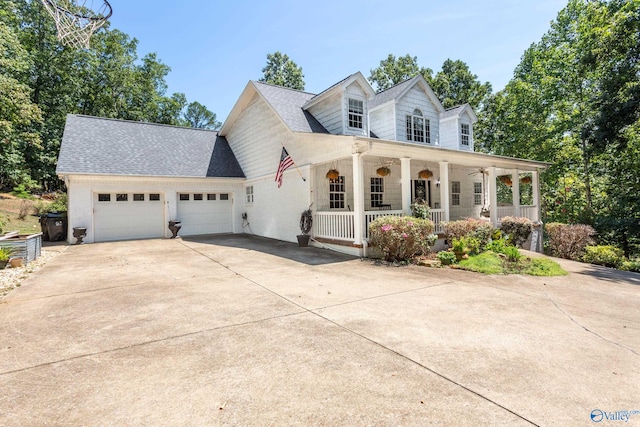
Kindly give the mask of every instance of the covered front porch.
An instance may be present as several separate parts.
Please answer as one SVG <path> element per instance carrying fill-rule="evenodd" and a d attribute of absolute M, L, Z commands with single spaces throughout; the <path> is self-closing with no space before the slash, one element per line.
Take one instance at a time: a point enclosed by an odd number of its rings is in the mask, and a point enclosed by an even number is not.
<path fill-rule="evenodd" d="M 312 172 L 313 181 L 314 220 L 313 237 L 320 242 L 360 248 L 366 247 L 369 224 L 377 218 L 390 215 L 398 216 L 411 215 L 411 205 L 418 199 L 425 200 L 430 207 L 430 217 L 435 226 L 435 232 L 441 234 L 444 222 L 471 217 L 484 219 L 499 227 L 501 217 L 510 216 L 526 217 L 535 222 L 540 219 L 539 173 L 544 164 L 516 159 L 431 147 L 403 144 L 402 150 L 397 144 L 375 142 L 358 147 L 350 157 L 314 165 Z"/>

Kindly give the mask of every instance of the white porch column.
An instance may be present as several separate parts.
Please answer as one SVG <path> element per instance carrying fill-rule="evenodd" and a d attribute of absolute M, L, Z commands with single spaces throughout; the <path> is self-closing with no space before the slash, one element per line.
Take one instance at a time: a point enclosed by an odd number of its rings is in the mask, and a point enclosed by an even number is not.
<path fill-rule="evenodd" d="M 539 173 L 540 172 L 536 171 L 531 172 L 532 176 L 532 188 L 533 204 L 536 208 L 536 220 L 540 221 L 541 217 L 540 194 L 539 177 Z"/>
<path fill-rule="evenodd" d="M 441 207 L 443 210 L 443 221 L 450 221 L 450 198 L 449 183 L 448 162 L 439 162 L 440 182 L 440 193 Z"/>
<path fill-rule="evenodd" d="M 520 200 L 520 192 L 519 171 L 516 169 L 512 171 L 512 194 L 514 210 L 514 217 L 521 217 Z"/>
<path fill-rule="evenodd" d="M 354 245 L 363 245 L 364 227 L 364 191 L 363 168 L 363 162 L 361 154 L 355 152 L 352 156 L 353 180 L 354 212 Z"/>
<path fill-rule="evenodd" d="M 493 226 L 497 228 L 498 221 L 497 214 L 498 216 L 497 207 L 497 199 L 496 168 L 491 166 L 488 170 L 489 205 L 490 209 L 490 219 Z"/>
<path fill-rule="evenodd" d="M 406 213 L 404 214 L 410 215 L 411 205 L 411 177 L 410 158 L 401 158 L 401 184 L 402 206 L 402 210 Z"/>

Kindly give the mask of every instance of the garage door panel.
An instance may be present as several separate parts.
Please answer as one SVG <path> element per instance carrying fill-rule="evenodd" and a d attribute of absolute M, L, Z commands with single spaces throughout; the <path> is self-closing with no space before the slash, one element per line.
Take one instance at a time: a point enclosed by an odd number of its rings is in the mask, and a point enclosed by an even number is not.
<path fill-rule="evenodd" d="M 98 242 L 103 241 L 121 240 L 163 237 L 165 225 L 164 212 L 164 199 L 161 195 L 159 200 L 149 200 L 149 194 L 145 194 L 144 201 L 133 201 L 133 194 L 128 194 L 128 201 L 116 201 L 115 193 L 111 193 L 110 201 L 100 201 L 97 195 L 102 193 L 96 193 L 94 197 L 94 240 Z"/>
<path fill-rule="evenodd" d="M 220 197 L 216 197 L 216 200 L 193 200 L 193 196 L 191 193 L 188 200 L 178 200 L 177 219 L 181 221 L 182 227 L 179 234 L 184 235 L 212 234 L 223 233 L 229 233 L 233 231 L 232 216 L 232 204 L 231 200 L 220 200 Z"/>

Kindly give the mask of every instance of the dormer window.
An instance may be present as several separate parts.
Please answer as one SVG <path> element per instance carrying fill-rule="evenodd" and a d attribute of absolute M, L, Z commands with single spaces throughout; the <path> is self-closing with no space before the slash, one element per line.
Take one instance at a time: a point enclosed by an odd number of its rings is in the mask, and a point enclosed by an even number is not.
<path fill-rule="evenodd" d="M 460 139 L 461 145 L 465 146 L 469 146 L 470 130 L 470 128 L 468 124 L 461 124 Z"/>
<path fill-rule="evenodd" d="M 364 112 L 363 101 L 355 99 L 349 98 L 348 125 L 351 128 L 363 129 L 363 116 Z"/>
<path fill-rule="evenodd" d="M 406 116 L 406 128 L 407 140 L 410 141 L 425 143 L 430 144 L 430 127 L 429 120 L 424 118 L 422 111 L 418 109 L 415 109 L 412 114 Z"/>

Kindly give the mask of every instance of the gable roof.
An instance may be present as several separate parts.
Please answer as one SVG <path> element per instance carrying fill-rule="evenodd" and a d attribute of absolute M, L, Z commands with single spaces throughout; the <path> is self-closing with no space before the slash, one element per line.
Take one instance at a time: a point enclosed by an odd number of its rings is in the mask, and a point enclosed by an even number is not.
<path fill-rule="evenodd" d="M 465 104 L 450 108 L 441 113 L 441 119 L 445 119 L 453 117 L 459 117 L 466 113 L 468 113 L 473 123 L 477 122 L 477 117 L 470 104 L 467 103 Z"/>
<path fill-rule="evenodd" d="M 99 174 L 141 176 L 244 178 L 244 174 L 225 138 L 220 136 L 215 131 L 78 115 L 68 115 L 61 145 L 56 174 Z"/>
<path fill-rule="evenodd" d="M 220 130 L 220 135 L 225 136 L 238 118 L 244 109 L 251 101 L 257 93 L 271 108 L 284 125 L 294 132 L 319 133 L 329 133 L 311 114 L 301 108 L 303 104 L 316 95 L 306 92 L 256 81 L 249 81 L 245 88 L 236 102 Z"/>
<path fill-rule="evenodd" d="M 307 102 L 302 108 L 307 109 L 320 102 L 324 99 L 331 96 L 335 92 L 344 90 L 348 86 L 354 82 L 357 82 L 369 96 L 367 97 L 372 99 L 375 95 L 375 92 L 361 72 L 356 72 L 333 85 L 327 89 L 316 95 Z"/>
<path fill-rule="evenodd" d="M 310 93 L 274 85 L 254 81 L 252 82 L 257 90 L 280 117 L 284 123 L 290 129 L 295 132 L 320 133 L 329 133 L 311 114 L 303 109 L 302 106 L 315 96 Z"/>
<path fill-rule="evenodd" d="M 416 85 L 419 85 L 434 105 L 437 110 L 442 113 L 445 110 L 440 101 L 435 94 L 428 83 L 420 73 L 414 77 L 397 84 L 377 94 L 369 104 L 370 111 L 379 106 L 392 100 L 396 102 L 400 99 Z"/>

